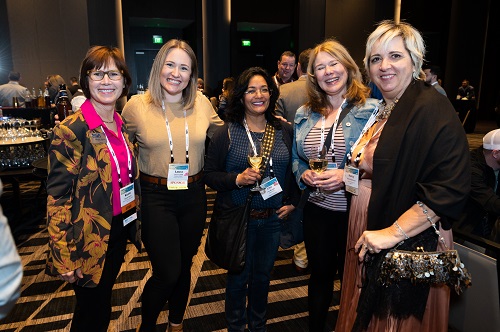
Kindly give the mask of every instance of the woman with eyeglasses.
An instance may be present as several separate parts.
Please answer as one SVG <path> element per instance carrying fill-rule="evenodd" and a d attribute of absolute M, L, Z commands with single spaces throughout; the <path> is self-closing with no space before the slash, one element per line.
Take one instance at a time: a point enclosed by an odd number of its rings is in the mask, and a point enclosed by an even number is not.
<path fill-rule="evenodd" d="M 327 326 L 327 315 L 333 295 L 335 277 L 337 272 L 342 283 L 347 236 L 348 218 L 348 198 L 343 180 L 347 149 L 354 143 L 376 107 L 378 101 L 367 98 L 369 90 L 363 84 L 359 68 L 343 45 L 334 40 L 326 40 L 311 51 L 308 69 L 307 88 L 308 102 L 297 111 L 295 118 L 295 137 L 293 149 L 293 171 L 300 188 L 310 195 L 304 207 L 303 216 L 304 237 L 311 274 L 308 286 L 309 331 L 324 331 Z M 311 160 L 321 160 L 323 171 L 317 172 Z"/>
<path fill-rule="evenodd" d="M 139 166 L 141 173 L 142 205 L 142 238 L 152 265 L 152 275 L 146 283 L 142 297 L 142 319 L 140 331 L 155 331 L 157 318 L 168 301 L 168 331 L 183 331 L 183 319 L 190 289 L 192 259 L 197 252 L 206 222 L 207 204 L 203 172 L 206 137 L 211 137 L 216 128 L 224 124 L 215 112 L 210 102 L 197 88 L 198 67 L 196 57 L 191 47 L 184 41 L 173 39 L 163 45 L 155 58 L 150 75 L 147 93 L 134 96 L 126 103 L 122 114 L 125 120 L 131 139 L 137 143 L 139 151 Z"/>
<path fill-rule="evenodd" d="M 208 150 L 205 166 L 206 184 L 217 191 L 215 206 L 221 209 L 244 205 L 250 190 L 258 181 L 262 187 L 272 182 L 276 190 L 255 191 L 252 198 L 250 218 L 248 228 L 245 266 L 241 273 L 227 273 L 225 306 L 228 331 L 244 331 L 247 324 L 250 331 L 266 331 L 267 300 L 271 273 L 278 249 L 281 224 L 290 214 L 298 203 L 300 193 L 294 181 L 291 170 L 292 129 L 290 125 L 275 118 L 274 108 L 279 92 L 271 76 L 262 68 L 254 67 L 246 70 L 239 76 L 226 108 L 226 124 L 215 133 Z M 253 153 L 262 157 L 266 154 L 261 147 L 266 145 L 270 146 L 269 158 L 254 169 L 248 163 L 248 156 Z M 266 143 L 267 139 L 274 136 L 274 142 Z"/>
<path fill-rule="evenodd" d="M 72 284 L 76 297 L 76 304 L 70 331 L 107 331 L 111 315 L 111 299 L 112 289 L 124 259 L 128 238 L 140 250 L 140 235 L 138 166 L 132 145 L 129 140 L 122 120 L 116 111 L 115 104 L 119 98 L 127 95 L 131 83 L 131 79 L 122 54 L 116 47 L 96 46 L 89 50 L 81 65 L 80 74 L 80 84 L 87 99 L 76 112 L 65 119 L 54 127 L 53 138 L 48 153 L 49 161 L 47 185 L 47 220 L 49 236 L 49 255 L 47 263 L 47 273 Z"/>

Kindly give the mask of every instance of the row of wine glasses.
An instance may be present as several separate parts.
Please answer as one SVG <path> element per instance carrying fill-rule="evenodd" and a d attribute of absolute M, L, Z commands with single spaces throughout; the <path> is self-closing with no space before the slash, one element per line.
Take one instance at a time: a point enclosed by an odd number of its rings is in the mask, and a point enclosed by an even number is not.
<path fill-rule="evenodd" d="M 31 166 L 32 162 L 41 158 L 45 157 L 46 153 L 42 143 L 38 143 L 36 144 L 32 144 L 14 145 L 4 146 L 0 145 L 0 169 L 10 168 L 14 168 L 27 167 Z"/>
<path fill-rule="evenodd" d="M 18 118 L 8 118 L 4 117 L 0 119 L 0 140 L 6 142 L 15 142 L 18 140 L 22 140 L 27 137 L 42 137 L 41 133 L 38 128 L 39 126 L 39 120 L 29 120 Z"/>

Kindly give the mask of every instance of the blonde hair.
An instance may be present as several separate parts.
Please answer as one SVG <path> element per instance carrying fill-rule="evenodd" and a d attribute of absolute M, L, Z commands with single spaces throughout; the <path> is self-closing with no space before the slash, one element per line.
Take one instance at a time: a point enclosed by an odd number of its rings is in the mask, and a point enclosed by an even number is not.
<path fill-rule="evenodd" d="M 326 52 L 340 62 L 345 68 L 348 76 L 346 84 L 346 95 L 344 96 L 348 101 L 358 105 L 364 104 L 370 90 L 363 84 L 362 77 L 359 68 L 345 47 L 337 41 L 333 39 L 328 39 L 319 44 L 311 51 L 307 72 L 308 75 L 307 80 L 308 106 L 315 112 L 325 114 L 332 105 L 330 103 L 325 92 L 321 88 L 317 81 L 314 70 L 314 63 L 316 58 L 320 52 Z"/>
<path fill-rule="evenodd" d="M 161 106 L 163 98 L 164 91 L 161 84 L 161 73 L 167 56 L 171 50 L 176 48 L 185 51 L 191 60 L 191 76 L 188 84 L 182 92 L 182 102 L 185 108 L 189 109 L 193 107 L 195 102 L 197 89 L 198 69 L 196 56 L 193 50 L 184 40 L 172 39 L 165 43 L 158 52 L 153 63 L 150 74 L 148 84 L 148 91 L 146 94 L 147 101 L 157 106 Z"/>
<path fill-rule="evenodd" d="M 422 69 L 425 53 L 425 44 L 419 31 L 409 24 L 405 22 L 396 23 L 391 20 L 384 20 L 378 24 L 377 28 L 370 34 L 367 40 L 365 57 L 363 61 L 367 72 L 369 74 L 370 64 L 370 57 L 373 46 L 376 42 L 380 42 L 383 48 L 387 49 L 389 43 L 396 37 L 401 37 L 405 47 L 409 53 L 414 67 L 412 77 L 417 80 L 425 80 L 425 74 Z"/>

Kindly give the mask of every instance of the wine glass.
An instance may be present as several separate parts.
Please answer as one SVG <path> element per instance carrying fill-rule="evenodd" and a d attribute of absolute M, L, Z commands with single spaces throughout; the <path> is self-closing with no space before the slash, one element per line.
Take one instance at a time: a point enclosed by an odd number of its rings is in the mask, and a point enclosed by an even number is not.
<path fill-rule="evenodd" d="M 309 165 L 312 171 L 319 174 L 327 169 L 328 161 L 326 158 L 326 151 L 325 147 L 316 146 L 312 146 L 309 150 Z M 324 195 L 317 186 L 316 191 L 310 193 L 310 197 L 324 197 Z"/>
<path fill-rule="evenodd" d="M 249 144 L 248 147 L 248 157 L 247 159 L 249 164 L 252 168 L 253 169 L 259 172 L 260 172 L 260 168 L 262 164 L 263 160 L 260 149 L 260 145 L 256 144 L 255 145 Z M 250 190 L 253 191 L 260 191 L 262 190 L 259 185 L 257 180 L 254 185 Z"/>

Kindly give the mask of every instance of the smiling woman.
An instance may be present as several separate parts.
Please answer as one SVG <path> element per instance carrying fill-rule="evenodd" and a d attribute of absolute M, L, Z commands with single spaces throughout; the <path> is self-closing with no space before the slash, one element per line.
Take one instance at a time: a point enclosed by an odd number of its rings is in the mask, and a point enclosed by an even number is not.
<path fill-rule="evenodd" d="M 121 117 L 115 112 L 115 104 L 118 98 L 127 95 L 131 79 L 122 54 L 118 49 L 104 46 L 95 46 L 88 51 L 80 70 L 80 84 L 87 99 L 76 112 L 54 127 L 52 143 L 48 151 L 49 165 L 47 184 L 47 213 L 50 251 L 47 266 L 48 273 L 72 284 L 77 301 L 70 331 L 106 331 L 110 321 L 111 309 L 111 292 L 122 263 L 129 238 L 140 251 L 139 226 L 140 214 L 136 207 L 139 173 L 132 145 L 127 137 Z M 125 199 L 124 189 L 128 194 Z"/>
<path fill-rule="evenodd" d="M 158 315 L 168 300 L 169 306 L 169 322 L 168 331 L 182 331 L 182 323 L 187 302 L 191 278 L 190 271 L 193 256 L 196 254 L 204 228 L 206 217 L 206 196 L 202 173 L 204 165 L 205 142 L 222 122 L 217 115 L 208 99 L 197 91 L 197 62 L 194 52 L 186 42 L 174 39 L 167 42 L 160 50 L 155 58 L 150 75 L 147 94 L 133 96 L 124 107 L 123 114 L 131 139 L 137 143 L 139 148 L 139 167 L 141 172 L 142 206 L 143 218 L 142 239 L 152 263 L 153 274 L 146 284 L 142 298 L 142 322 L 139 331 L 154 331 Z"/>

